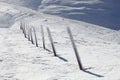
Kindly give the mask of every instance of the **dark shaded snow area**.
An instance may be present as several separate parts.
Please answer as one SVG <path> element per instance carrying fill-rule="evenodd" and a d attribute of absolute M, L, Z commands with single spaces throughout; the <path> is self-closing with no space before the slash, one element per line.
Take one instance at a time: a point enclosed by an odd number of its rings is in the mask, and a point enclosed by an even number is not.
<path fill-rule="evenodd" d="M 7 3 L 16 5 L 23 6 L 36 10 L 37 10 L 41 12 L 49 14 L 56 15 L 68 18 L 86 22 L 95 24 L 109 28 L 114 29 L 120 29 L 120 23 L 119 25 L 120 19 L 120 9 L 119 11 L 120 4 L 119 6 L 120 1 L 118 0 L 0 0 L 1 1 Z"/>
<path fill-rule="evenodd" d="M 59 15 L 60 16 L 69 18 L 83 21 L 99 25 L 109 28 L 114 29 L 120 29 L 120 23 L 119 25 L 120 19 L 120 9 L 119 11 L 120 4 L 119 6 L 120 1 L 118 0 L 69 0 L 71 1 L 67 0 L 44 0 L 42 4 L 41 5 L 39 10 L 46 13 L 51 14 Z"/>

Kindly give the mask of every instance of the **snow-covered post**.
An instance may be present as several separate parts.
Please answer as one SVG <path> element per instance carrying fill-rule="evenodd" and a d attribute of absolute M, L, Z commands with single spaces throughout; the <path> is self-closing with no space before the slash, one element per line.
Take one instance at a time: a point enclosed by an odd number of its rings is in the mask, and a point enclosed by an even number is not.
<path fill-rule="evenodd" d="M 77 60 L 80 70 L 83 70 L 82 64 L 80 58 L 78 51 L 73 38 L 72 33 L 69 27 L 67 27 L 67 30 L 72 44 L 73 48 L 74 49 Z"/>
<path fill-rule="evenodd" d="M 45 43 L 44 32 L 43 26 L 41 26 L 41 33 L 42 37 L 43 47 L 45 50 Z"/>
<path fill-rule="evenodd" d="M 34 36 L 35 40 L 36 47 L 38 47 L 38 43 L 37 38 L 35 27 L 33 27 Z"/>
<path fill-rule="evenodd" d="M 32 29 L 31 27 L 30 29 L 30 33 L 31 43 L 34 44 L 33 38 Z"/>
<path fill-rule="evenodd" d="M 27 38 L 27 27 L 25 23 L 25 30 L 24 28 L 25 32 L 25 38 Z"/>
<path fill-rule="evenodd" d="M 20 28 L 22 31 L 22 21 L 20 21 Z"/>
<path fill-rule="evenodd" d="M 28 31 L 28 26 L 26 22 L 25 27 L 26 38 L 28 38 L 28 33 L 27 35 Z"/>
<path fill-rule="evenodd" d="M 51 33 L 49 28 L 47 26 L 47 30 L 49 37 L 52 47 L 54 55 L 54 56 L 58 56 L 56 54 L 56 52 L 53 41 Z"/>
<path fill-rule="evenodd" d="M 30 28 L 29 24 L 26 24 L 26 35 L 28 40 L 30 41 Z"/>
<path fill-rule="evenodd" d="M 23 31 L 25 38 L 27 38 L 26 31 L 26 25 L 24 23 L 24 27 Z"/>
<path fill-rule="evenodd" d="M 30 41 L 30 26 L 28 29 L 28 41 Z"/>
<path fill-rule="evenodd" d="M 21 20 L 20 25 L 20 27 L 24 35 L 24 24 Z"/>
<path fill-rule="evenodd" d="M 25 25 L 26 24 L 22 23 L 22 27 L 23 33 L 24 35 L 24 29 Z"/>

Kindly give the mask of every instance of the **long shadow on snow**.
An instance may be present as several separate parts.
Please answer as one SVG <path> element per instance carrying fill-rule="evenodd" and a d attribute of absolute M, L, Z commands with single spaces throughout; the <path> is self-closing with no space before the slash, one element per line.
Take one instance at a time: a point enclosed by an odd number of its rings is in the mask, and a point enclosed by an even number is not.
<path fill-rule="evenodd" d="M 85 70 L 81 70 L 84 72 L 92 75 L 98 77 L 105 77 L 102 75 L 98 74 Z"/>
<path fill-rule="evenodd" d="M 52 51 L 46 48 L 44 49 L 49 52 L 51 52 L 48 54 L 52 53 Z"/>
<path fill-rule="evenodd" d="M 57 57 L 62 60 L 66 62 L 68 62 L 68 60 L 58 55 L 55 57 Z"/>
<path fill-rule="evenodd" d="M 60 56 L 61 55 L 57 55 L 55 56 L 62 60 L 66 62 L 68 62 L 68 60 Z M 51 53 L 48 54 L 53 53 L 52 51 L 46 48 L 45 50 L 46 50 Z"/>

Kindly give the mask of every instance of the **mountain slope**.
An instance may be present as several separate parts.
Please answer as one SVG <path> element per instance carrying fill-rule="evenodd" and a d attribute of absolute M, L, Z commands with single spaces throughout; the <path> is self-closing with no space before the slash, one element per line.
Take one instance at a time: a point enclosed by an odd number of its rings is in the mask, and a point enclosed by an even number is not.
<path fill-rule="evenodd" d="M 115 29 L 120 29 L 119 24 L 120 26 L 119 21 L 120 23 L 120 18 L 119 11 L 120 13 L 119 6 L 120 8 L 119 4 L 119 0 L 0 0 L 0 1 L 16 5 L 29 7 L 29 8 L 33 9 L 38 10 L 41 12 L 42 12 L 46 13 L 60 16 L 69 18 L 87 22 L 99 25 L 110 28 Z"/>
<path fill-rule="evenodd" d="M 96 25 L 90 24 L 85 22 L 73 20 L 55 16 L 45 14 L 36 12 L 36 11 L 26 8 L 18 6 L 8 4 L 0 3 L 2 6 L 0 7 L 1 13 L 3 13 L 13 15 L 13 17 L 9 19 L 13 20 L 12 25 L 6 25 L 10 28 L 0 28 L 0 79 L 3 80 L 80 80 L 78 79 L 87 80 L 119 80 L 120 78 L 120 67 L 120 45 L 118 44 L 119 38 L 116 42 L 112 37 L 118 36 L 115 34 L 119 32 L 114 30 L 109 29 Z M 25 23 L 28 27 L 27 28 L 31 27 L 35 27 L 36 29 L 37 36 L 39 47 L 35 47 L 35 45 L 32 45 L 24 36 L 21 30 L 20 29 L 20 23 L 21 21 Z M 72 48 L 70 40 L 67 32 L 66 27 L 70 27 L 72 31 L 74 39 L 78 49 L 81 60 L 82 63 L 85 71 L 81 71 L 78 66 L 74 52 Z M 51 46 L 46 29 L 48 26 L 50 30 L 53 38 L 58 57 L 53 57 L 53 53 L 51 47 Z M 41 32 L 41 26 L 43 26 L 45 33 L 45 42 L 47 50 L 44 50 L 42 45 Z M 6 16 L 2 17 L 1 16 L 1 20 L 5 18 Z M 7 18 L 6 21 L 3 21 L 7 23 Z M 115 36 L 110 36 L 113 35 Z"/>
<path fill-rule="evenodd" d="M 26 8 L 23 9 L 23 7 L 20 7 L 12 5 L 5 3 L 0 2 L 0 27 L 1 27 L 5 28 L 6 26 L 6 28 L 9 27 L 14 24 L 17 20 L 21 19 L 26 16 L 26 17 L 31 15 L 31 16 L 35 14 L 35 12 L 30 9 Z"/>
<path fill-rule="evenodd" d="M 41 2 L 41 0 L 0 0 L 0 2 L 3 2 L 16 5 L 27 7 L 34 9 L 37 9 Z"/>
<path fill-rule="evenodd" d="M 0 76 L 1 74 L 0 78 L 3 80 L 6 79 L 10 79 L 14 80 L 18 79 L 19 80 L 40 80 L 38 79 L 45 80 L 52 80 L 56 79 L 63 80 L 69 79 L 70 80 L 77 80 L 81 79 L 90 80 L 119 80 L 119 69 L 120 65 L 119 63 L 120 57 L 119 59 L 120 54 L 119 51 L 120 45 L 117 44 L 113 42 L 105 41 L 102 37 L 102 36 L 107 34 L 108 33 L 112 33 L 116 31 L 114 31 L 106 28 L 98 27 L 95 25 L 73 20 L 66 19 L 59 17 L 43 14 L 38 15 L 40 14 L 25 18 L 23 21 L 30 25 L 35 27 L 36 29 L 39 46 L 37 49 L 34 45 L 32 45 L 28 40 L 24 38 L 24 36 L 21 31 L 20 31 L 18 26 L 20 26 L 19 21 L 14 24 L 11 28 L 1 29 L 0 33 L 1 37 L 2 37 L 0 42 L 2 43 L 0 47 L 1 47 L 0 53 L 1 57 L 2 64 L 0 66 L 1 71 Z M 80 54 L 79 54 L 81 58 L 84 69 L 88 72 L 80 71 L 75 57 L 74 52 L 72 49 L 71 43 L 69 39 L 68 35 L 66 31 L 66 26 L 70 27 L 73 33 L 78 50 Z M 59 57 L 53 57 L 53 53 L 51 47 L 46 30 L 46 27 L 49 27 L 51 31 L 53 39 L 55 43 L 55 47 L 57 52 L 57 55 L 59 55 Z M 45 40 L 46 48 L 50 50 L 51 51 L 47 51 L 43 49 L 42 48 L 42 44 L 40 30 L 41 32 L 40 28 L 41 24 L 44 28 L 45 32 Z M 68 61 L 64 61 L 63 59 L 67 60 Z M 115 75 L 113 74 L 118 73 Z M 91 74 L 88 73 L 90 72 Z"/>
<path fill-rule="evenodd" d="M 50 14 L 54 14 L 65 17 L 73 19 L 81 20 L 87 22 L 99 25 L 110 28 L 115 29 L 120 29 L 119 23 L 120 19 L 119 11 L 120 13 L 119 6 L 120 8 L 119 4 L 119 0 L 43 0 L 39 8 L 40 8 L 39 10 L 46 13 Z"/>

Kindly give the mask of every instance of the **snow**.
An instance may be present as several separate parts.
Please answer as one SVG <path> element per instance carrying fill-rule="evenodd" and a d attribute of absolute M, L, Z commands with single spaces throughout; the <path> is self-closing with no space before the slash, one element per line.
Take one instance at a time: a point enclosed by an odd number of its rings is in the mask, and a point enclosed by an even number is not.
<path fill-rule="evenodd" d="M 1 35 L 3 36 L 1 40 L 3 44 L 1 44 L 0 48 L 2 48 L 2 50 L 0 50 L 1 55 L 0 59 L 2 60 L 0 64 L 1 64 L 0 69 L 1 70 L 0 75 L 0 80 L 34 80 L 40 80 L 38 79 L 45 80 L 49 80 L 58 79 L 63 79 L 62 77 L 70 78 L 69 77 L 64 75 L 69 74 L 74 74 L 72 73 L 75 67 L 72 65 L 61 60 L 55 57 L 53 57 L 52 53 L 51 55 L 46 51 L 41 48 L 37 48 L 29 42 L 27 41 L 29 40 L 25 39 L 22 33 L 19 29 L 14 30 L 10 29 L 1 29 L 0 34 Z M 74 71 L 77 72 L 78 72 L 78 70 Z M 74 76 L 73 78 L 75 78 Z M 9 48 L 6 48 L 7 47 Z M 54 63 L 56 64 L 53 64 Z M 64 65 L 66 66 L 63 66 Z M 69 67 L 71 68 L 68 68 Z"/>
<path fill-rule="evenodd" d="M 37 9 L 40 4 L 42 0 L 0 0 L 0 2 L 3 2 L 16 5 L 27 7 L 34 9 Z"/>
<path fill-rule="evenodd" d="M 119 25 L 120 20 L 119 11 L 120 13 L 119 9 L 120 5 L 119 7 L 119 0 L 0 0 L 0 2 L 3 2 L 16 5 L 18 6 L 22 6 L 30 8 L 41 12 L 49 14 L 56 15 L 68 18 L 77 20 L 81 21 L 81 20 L 86 22 L 94 24 L 99 25 L 110 28 L 114 29 L 118 29 L 120 28 Z"/>
<path fill-rule="evenodd" d="M 5 28 L 9 27 L 14 24 L 14 22 L 24 17 L 25 17 L 36 14 L 35 12 L 30 9 L 25 10 L 27 9 L 25 7 L 23 10 L 23 7 L 16 6 L 4 3 L 0 2 L 0 27 L 4 27 L 2 28 L 7 27 Z M 29 12 L 31 13 L 28 13 Z"/>
<path fill-rule="evenodd" d="M 119 11 L 120 13 L 119 9 L 120 5 L 119 7 L 119 0 L 42 0 L 40 5 L 38 9 L 41 13 L 42 12 L 49 14 L 56 15 L 68 18 L 87 22 L 99 25 L 110 28 L 114 29 L 118 29 L 120 28 L 119 25 L 120 20 Z M 80 9 L 83 7 L 85 7 L 84 9 Z"/>
<path fill-rule="evenodd" d="M 120 47 L 119 40 L 120 42 L 119 35 L 119 31 L 112 30 L 107 28 L 103 28 L 102 26 L 95 25 L 80 21 L 72 20 L 60 17 L 45 14 L 36 12 L 36 11 L 26 8 L 18 6 L 2 3 L 0 3 L 0 12 L 1 16 L 0 23 L 0 80 L 119 80 L 120 78 Z M 25 38 L 21 30 L 20 29 L 20 23 L 21 21 L 26 23 L 27 25 L 35 27 L 37 35 L 39 47 L 37 47 Z M 79 69 L 73 49 L 66 29 L 68 26 L 71 30 L 76 43 L 83 67 L 84 67 L 84 71 L 80 70 Z M 51 31 L 51 32 L 57 53 L 58 57 L 54 57 L 52 51 L 51 46 L 46 29 L 48 26 Z M 41 27 L 42 25 L 45 31 L 45 40 L 46 48 L 49 50 L 44 50 L 42 45 L 41 34 Z M 12 25 L 9 25 L 5 15 L 6 13 L 11 15 L 13 16 L 11 20 L 13 19 Z M 9 26 L 6 28 L 2 26 L 1 25 L 4 22 Z M 1 22 L 4 18 L 6 19 L 5 21 Z"/>

